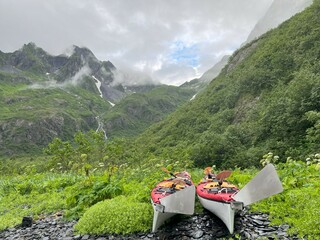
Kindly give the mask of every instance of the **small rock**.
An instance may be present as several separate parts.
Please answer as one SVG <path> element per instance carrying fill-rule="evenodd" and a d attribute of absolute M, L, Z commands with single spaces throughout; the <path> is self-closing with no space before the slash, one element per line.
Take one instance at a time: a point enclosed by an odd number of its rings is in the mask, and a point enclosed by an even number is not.
<path fill-rule="evenodd" d="M 68 237 L 73 236 L 73 230 L 71 229 L 67 229 L 69 230 L 66 230 L 65 236 Z"/>
<path fill-rule="evenodd" d="M 246 239 L 251 239 L 251 235 L 247 232 L 244 232 L 244 235 Z"/>
<path fill-rule="evenodd" d="M 32 221 L 33 221 L 32 217 L 23 217 L 21 225 L 21 227 L 31 227 L 32 225 Z"/>
<path fill-rule="evenodd" d="M 285 231 L 289 229 L 291 227 L 288 225 L 284 224 L 279 227 L 284 230 L 285 230 Z"/>
<path fill-rule="evenodd" d="M 198 239 L 202 237 L 204 233 L 202 230 L 197 230 L 199 231 L 194 232 L 192 235 L 193 238 Z"/>
<path fill-rule="evenodd" d="M 260 220 L 254 219 L 252 221 L 253 223 L 261 226 L 262 225 L 264 225 L 264 222 Z"/>

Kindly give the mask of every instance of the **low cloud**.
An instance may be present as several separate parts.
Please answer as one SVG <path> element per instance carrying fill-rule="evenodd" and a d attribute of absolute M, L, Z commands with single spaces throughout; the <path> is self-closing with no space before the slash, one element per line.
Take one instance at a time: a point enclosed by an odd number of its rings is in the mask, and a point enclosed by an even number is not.
<path fill-rule="evenodd" d="M 35 83 L 29 86 L 28 87 L 28 88 L 35 89 L 39 89 L 58 88 L 64 88 L 68 86 L 68 85 L 72 85 L 75 86 L 81 83 L 81 81 L 84 77 L 92 75 L 91 74 L 91 70 L 87 64 L 86 64 L 71 78 L 66 80 L 63 82 L 59 82 L 55 79 L 50 76 L 50 74 L 47 74 L 48 80 L 48 81 L 43 82 L 39 83 Z"/>
<path fill-rule="evenodd" d="M 161 83 L 158 81 L 153 79 L 147 74 L 143 72 L 139 71 L 135 71 L 131 69 L 123 69 L 119 70 L 114 70 L 113 73 L 114 76 L 114 80 L 111 85 L 114 86 L 121 84 L 121 85 L 128 86 L 150 85 L 158 85 Z"/>
<path fill-rule="evenodd" d="M 91 70 L 88 65 L 84 65 L 71 79 L 66 81 L 66 83 L 71 83 L 72 85 L 76 85 L 84 78 L 82 77 L 89 76 L 91 75 Z"/>
<path fill-rule="evenodd" d="M 64 84 L 60 84 L 55 81 L 46 81 L 48 82 L 35 83 L 27 87 L 27 88 L 32 89 L 42 89 L 59 88 L 63 88 Z"/>

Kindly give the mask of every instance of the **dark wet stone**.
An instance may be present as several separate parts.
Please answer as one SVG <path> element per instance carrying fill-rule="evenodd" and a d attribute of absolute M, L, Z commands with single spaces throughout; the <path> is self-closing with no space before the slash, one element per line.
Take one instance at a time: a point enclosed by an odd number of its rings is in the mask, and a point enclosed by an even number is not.
<path fill-rule="evenodd" d="M 46 240 L 53 239 L 76 240 L 119 240 L 117 239 L 126 240 L 142 239 L 145 240 L 182 240 L 192 240 L 199 239 L 203 240 L 216 239 L 233 239 L 236 235 L 240 235 L 242 239 L 255 239 L 262 237 L 269 239 L 288 239 L 288 235 L 286 231 L 290 228 L 285 224 L 278 226 L 270 226 L 267 215 L 259 213 L 254 213 L 242 212 L 235 217 L 235 233 L 231 236 L 222 221 L 208 211 L 201 214 L 195 214 L 191 217 L 187 216 L 179 216 L 170 221 L 155 233 L 139 233 L 128 235 L 106 234 L 99 236 L 86 234 L 82 236 L 73 232 L 73 227 L 77 221 L 63 222 L 61 215 L 48 216 L 38 221 L 34 221 L 31 227 L 25 227 L 17 226 L 14 228 L 10 228 L 0 232 L 0 239 L 12 239 L 16 240 L 21 239 L 28 240 L 39 239 Z M 298 238 L 293 238 L 290 235 L 290 239 L 298 240 Z"/>
<path fill-rule="evenodd" d="M 73 236 L 73 232 L 72 225 L 71 227 L 70 225 L 71 229 L 67 229 L 65 235 L 67 237 Z"/>
<path fill-rule="evenodd" d="M 32 217 L 23 217 L 21 225 L 21 227 L 31 227 L 32 225 L 32 221 L 33 221 Z"/>
<path fill-rule="evenodd" d="M 285 231 L 289 229 L 291 227 L 288 225 L 284 224 L 279 227 Z"/>
<path fill-rule="evenodd" d="M 194 232 L 192 235 L 193 238 L 198 239 L 202 237 L 204 233 L 202 230 L 197 230 L 199 231 Z"/>
<path fill-rule="evenodd" d="M 254 219 L 251 221 L 255 224 L 260 225 L 264 225 L 264 221 Z"/>
<path fill-rule="evenodd" d="M 182 235 L 181 240 L 188 240 L 191 239 L 187 236 L 183 236 Z"/>
<path fill-rule="evenodd" d="M 83 240 L 87 240 L 91 237 L 88 235 L 84 235 L 84 237 L 83 235 L 81 239 Z"/>

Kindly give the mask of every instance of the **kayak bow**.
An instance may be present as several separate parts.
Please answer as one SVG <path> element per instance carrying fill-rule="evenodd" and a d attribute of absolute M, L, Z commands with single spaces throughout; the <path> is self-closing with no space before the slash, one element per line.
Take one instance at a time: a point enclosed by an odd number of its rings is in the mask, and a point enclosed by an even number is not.
<path fill-rule="evenodd" d="M 229 171 L 224 171 L 215 176 L 215 175 L 208 171 L 208 168 L 205 169 L 206 178 L 198 184 L 196 191 L 200 202 L 202 206 L 214 214 L 222 220 L 231 234 L 234 232 L 234 217 L 236 212 L 243 209 L 243 207 L 283 191 L 282 185 L 275 169 L 272 164 L 268 164 L 245 186 L 240 190 L 234 185 L 224 180 L 232 173 Z"/>
<path fill-rule="evenodd" d="M 191 215 L 194 213 L 195 193 L 195 187 L 188 172 L 183 172 L 175 175 L 175 177 L 161 182 L 157 184 L 155 188 L 151 192 L 151 201 L 154 211 L 153 223 L 152 232 L 154 232 L 167 220 L 176 214 L 182 214 Z"/>

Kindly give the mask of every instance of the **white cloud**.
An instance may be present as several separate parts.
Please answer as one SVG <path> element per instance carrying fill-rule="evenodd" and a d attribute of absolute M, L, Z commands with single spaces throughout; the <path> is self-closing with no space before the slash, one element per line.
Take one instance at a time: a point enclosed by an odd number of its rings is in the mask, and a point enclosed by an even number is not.
<path fill-rule="evenodd" d="M 152 78 L 147 74 L 141 71 L 135 71 L 137 70 L 122 68 L 124 69 L 119 70 L 119 69 L 113 71 L 114 79 L 113 83 L 111 84 L 115 86 L 121 84 L 125 86 L 133 86 L 145 84 L 152 84 L 157 85 L 161 84 L 156 79 Z"/>
<path fill-rule="evenodd" d="M 83 0 L 23 0 L 0 0 L 0 28 L 2 32 L 0 40 L 0 51 L 11 52 L 19 48 L 25 43 L 34 42 L 45 50 L 56 55 L 63 53 L 65 49 L 73 45 L 84 46 L 90 49 L 101 60 L 110 60 L 116 67 L 121 69 L 134 68 L 164 83 L 171 84 L 179 84 L 192 79 L 210 68 L 225 54 L 229 54 L 240 46 L 246 39 L 251 30 L 259 19 L 264 15 L 273 0 L 200 0 L 196 1 L 192 0 L 93 0 L 89 1 Z M 177 53 L 177 47 L 173 47 L 177 42 L 181 42 L 184 52 L 180 51 L 181 57 Z M 172 59 L 176 55 L 175 61 Z"/>
<path fill-rule="evenodd" d="M 71 85 L 76 85 L 81 81 L 83 77 L 88 76 L 91 74 L 91 70 L 88 65 L 85 65 L 71 78 L 72 79 L 66 82 L 73 84 Z"/>

